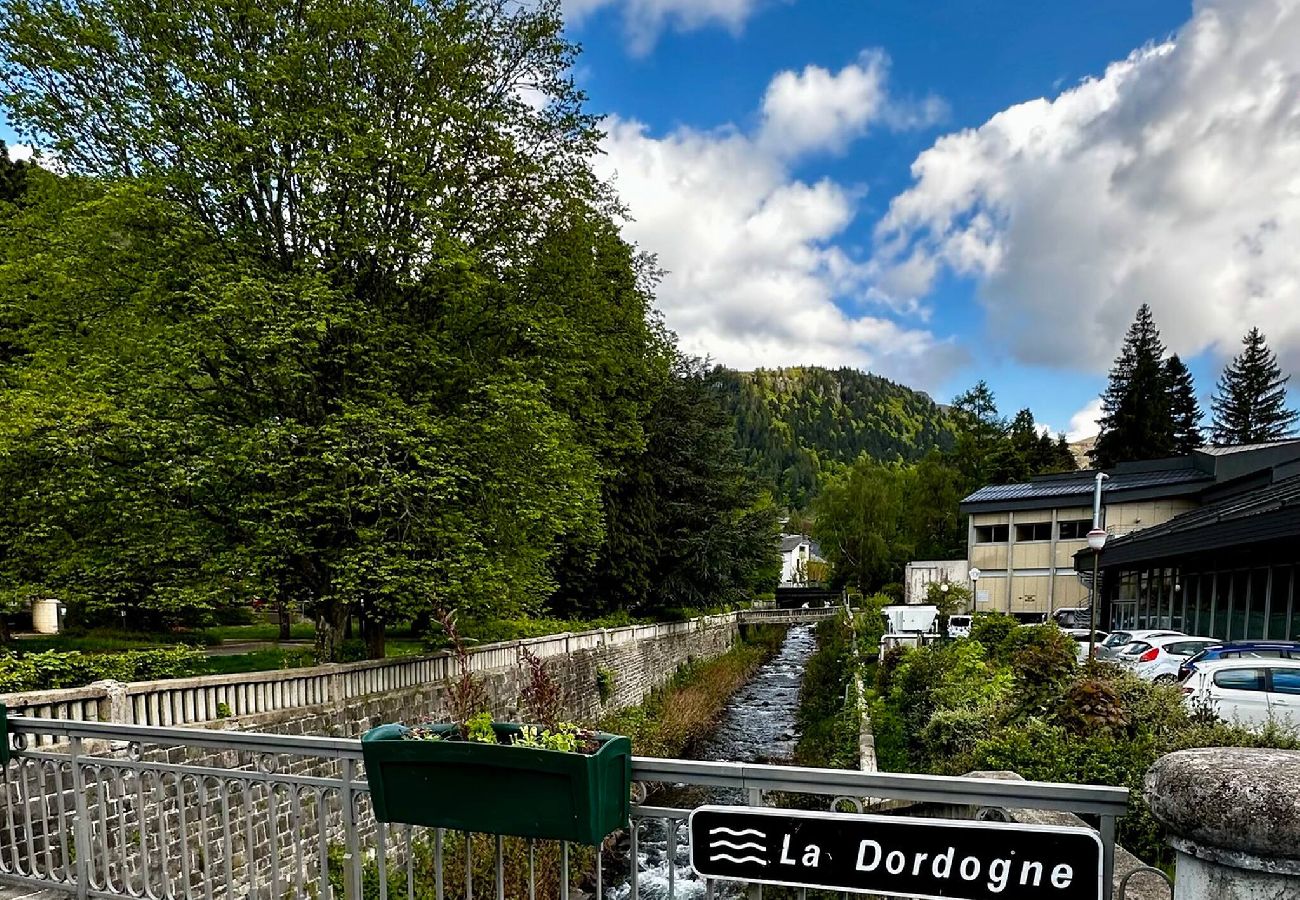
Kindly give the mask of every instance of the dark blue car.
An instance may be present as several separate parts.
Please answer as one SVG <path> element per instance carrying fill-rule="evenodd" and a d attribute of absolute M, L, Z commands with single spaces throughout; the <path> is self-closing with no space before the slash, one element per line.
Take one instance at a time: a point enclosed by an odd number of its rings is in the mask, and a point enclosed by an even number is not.
<path fill-rule="evenodd" d="M 1180 665 L 1178 676 L 1179 681 L 1185 680 L 1195 668 L 1197 663 L 1226 659 L 1243 658 L 1260 659 L 1265 658 L 1300 659 L 1300 642 L 1276 640 L 1245 640 L 1226 642 L 1214 645 L 1191 657 Z"/>

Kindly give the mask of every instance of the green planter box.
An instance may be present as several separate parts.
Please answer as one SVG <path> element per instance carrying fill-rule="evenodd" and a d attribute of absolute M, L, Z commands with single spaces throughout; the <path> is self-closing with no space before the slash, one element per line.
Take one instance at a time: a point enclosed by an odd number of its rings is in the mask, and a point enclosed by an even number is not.
<path fill-rule="evenodd" d="M 602 734 L 600 749 L 593 755 L 461 741 L 404 740 L 405 725 L 382 725 L 367 732 L 361 737 L 364 759 L 376 820 L 484 833 L 570 841 L 593 845 L 628 823 L 631 782 L 631 750 L 628 738 Z M 520 731 L 520 725 L 494 722 L 493 728 L 504 743 Z M 434 726 L 453 735 L 457 726 Z"/>

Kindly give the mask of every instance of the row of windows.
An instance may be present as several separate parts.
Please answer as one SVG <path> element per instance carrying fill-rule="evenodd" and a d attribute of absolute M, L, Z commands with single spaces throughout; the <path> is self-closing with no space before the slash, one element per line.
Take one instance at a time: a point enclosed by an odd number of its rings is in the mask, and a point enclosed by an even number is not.
<path fill-rule="evenodd" d="M 1016 524 L 1016 542 L 1049 542 L 1052 538 L 1052 523 L 1048 522 Z M 1085 539 L 1092 526 L 1091 519 L 1061 521 L 1057 523 L 1058 540 L 1080 540 Z M 975 542 L 980 544 L 1009 542 L 1010 526 L 1006 524 L 975 526 Z"/>
<path fill-rule="evenodd" d="M 1292 669 L 1227 669 L 1215 673 L 1214 682 L 1219 687 L 1235 690 L 1279 693 L 1293 695 L 1300 695 L 1300 670 Z"/>
<path fill-rule="evenodd" d="M 1124 571 L 1107 579 L 1107 589 L 1113 600 L 1112 628 L 1170 628 L 1190 634 L 1208 636 L 1223 640 L 1262 639 L 1300 640 L 1300 568 L 1285 563 L 1277 566 L 1214 572 L 1183 572 L 1175 568 L 1158 568 L 1136 571 Z"/>

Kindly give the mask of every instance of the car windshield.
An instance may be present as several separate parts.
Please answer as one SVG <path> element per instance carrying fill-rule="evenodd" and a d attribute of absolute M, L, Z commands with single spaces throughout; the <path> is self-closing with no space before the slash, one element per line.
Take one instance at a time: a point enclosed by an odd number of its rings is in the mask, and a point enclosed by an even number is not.
<path fill-rule="evenodd" d="M 1114 632 L 1103 642 L 1105 647 L 1118 647 L 1129 642 L 1131 638 L 1131 632 Z"/>

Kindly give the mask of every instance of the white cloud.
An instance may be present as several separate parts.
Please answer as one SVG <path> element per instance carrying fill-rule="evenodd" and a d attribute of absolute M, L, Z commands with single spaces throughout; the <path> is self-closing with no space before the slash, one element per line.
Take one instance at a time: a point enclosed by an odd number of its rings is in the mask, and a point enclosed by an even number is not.
<path fill-rule="evenodd" d="M 620 7 L 629 50 L 635 55 L 644 55 L 652 50 L 660 34 L 668 28 L 679 31 L 690 31 L 713 25 L 719 25 L 737 34 L 760 3 L 756 0 L 562 0 L 566 23 L 577 24 L 598 9 L 610 6 Z"/>
<path fill-rule="evenodd" d="M 17 143 L 7 145 L 8 155 L 11 161 L 27 161 L 31 160 L 34 154 L 34 149 L 31 145 Z"/>
<path fill-rule="evenodd" d="M 795 126 L 780 100 L 779 127 L 769 115 L 753 136 L 731 126 L 707 132 L 684 128 L 658 138 L 639 122 L 616 118 L 606 121 L 605 155 L 597 161 L 598 173 L 611 180 L 631 215 L 623 230 L 628 239 L 657 254 L 667 274 L 656 295 L 667 324 L 678 333 L 684 350 L 739 368 L 801 364 L 860 366 L 930 385 L 940 382 L 959 358 L 958 348 L 926 331 L 884 315 L 845 312 L 836 300 L 868 304 L 867 268 L 833 243 L 855 217 L 855 195 L 828 178 L 811 183 L 792 178 L 788 168 L 793 149 L 789 143 L 773 140 L 774 130 Z M 814 88 L 818 85 L 841 97 L 844 73 L 809 79 L 804 74 L 781 73 L 766 96 L 782 96 L 792 86 L 820 111 L 842 109 L 838 100 L 825 101 Z M 798 150 L 805 151 L 848 140 L 842 115 L 830 111 L 831 127 L 799 134 Z"/>
<path fill-rule="evenodd" d="M 1066 432 L 1068 441 L 1072 443 L 1088 438 L 1094 437 L 1101 431 L 1098 422 L 1102 414 L 1102 401 L 1100 397 L 1093 399 L 1084 407 L 1072 415 Z"/>
<path fill-rule="evenodd" d="M 870 124 L 881 116 L 887 100 L 886 87 L 887 60 L 878 50 L 863 53 L 859 60 L 834 73 L 820 66 L 808 65 L 801 72 L 787 71 L 779 73 L 769 84 L 762 103 L 763 122 L 760 141 L 775 153 L 794 155 L 818 148 L 842 153 L 851 140 L 862 135 Z"/>
<path fill-rule="evenodd" d="M 1208 349 L 1225 356 L 1235 351 L 1243 330 L 1257 322 L 1292 369 L 1300 367 L 1300 170 L 1300 5 L 1293 0 L 1200 0 L 1191 19 L 1169 43 L 1144 48 L 1051 100 L 1037 99 L 1000 112 L 980 127 L 944 136 L 914 161 L 914 186 L 895 198 L 877 229 L 877 288 L 901 301 L 925 295 L 943 270 L 977 279 L 991 336 L 1025 363 L 1101 369 L 1112 359 L 1139 303 L 1149 302 L 1170 348 L 1186 356 Z"/>

